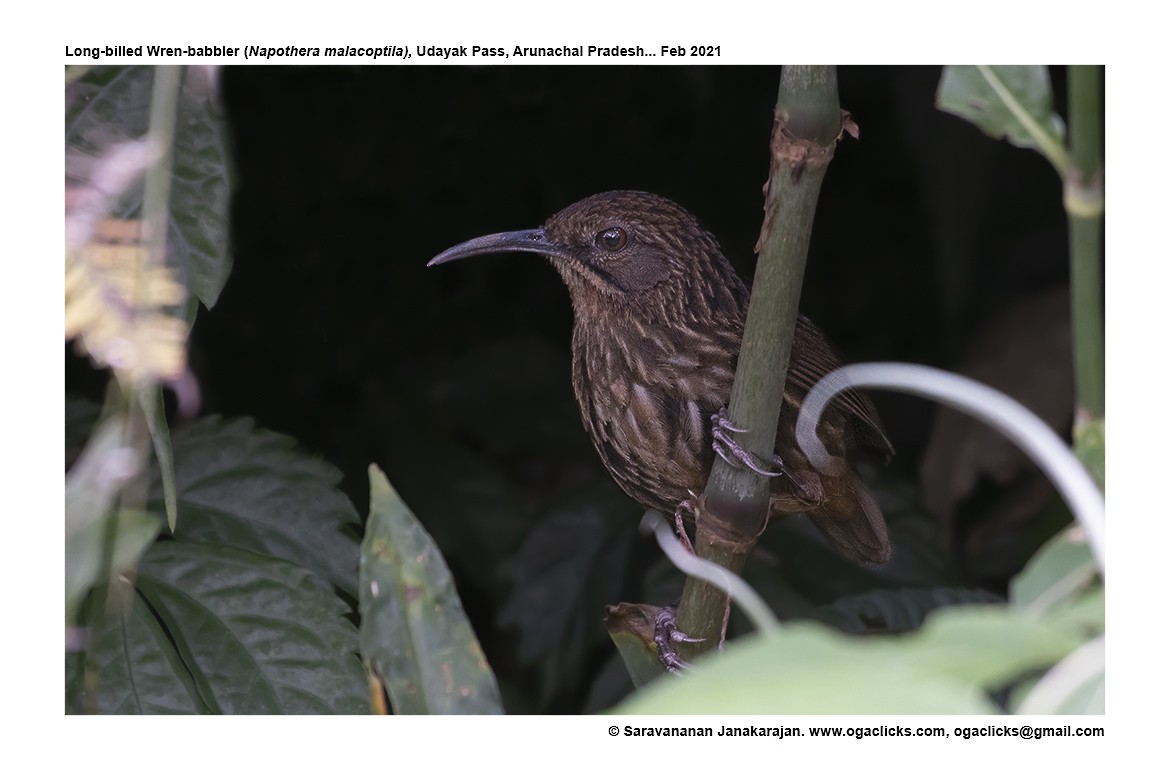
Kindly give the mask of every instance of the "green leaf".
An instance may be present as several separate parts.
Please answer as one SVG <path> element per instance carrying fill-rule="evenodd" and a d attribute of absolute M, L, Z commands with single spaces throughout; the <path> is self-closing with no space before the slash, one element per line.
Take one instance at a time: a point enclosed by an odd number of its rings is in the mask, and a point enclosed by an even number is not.
<path fill-rule="evenodd" d="M 368 711 L 367 684 L 358 656 L 357 630 L 343 617 L 348 606 L 305 568 L 231 547 L 166 541 L 155 546 L 141 562 L 136 585 L 173 643 L 185 667 L 189 670 L 199 698 L 212 713 L 297 714 L 363 713 Z"/>
<path fill-rule="evenodd" d="M 617 711 L 624 714 L 665 713 L 746 714 L 769 713 L 838 714 L 980 714 L 996 711 L 987 694 L 1032 671 L 1050 666 L 1076 648 L 1093 629 L 1099 602 L 1056 611 L 1039 620 L 1004 605 L 963 605 L 935 611 L 920 630 L 902 636 L 862 637 L 843 635 L 814 623 L 789 623 L 779 631 L 732 642 L 724 653 L 703 658 L 689 675 L 655 681 L 641 690 Z"/>
<path fill-rule="evenodd" d="M 334 467 L 297 451 L 292 438 L 256 427 L 250 419 L 225 420 L 212 416 L 174 431 L 172 438 L 176 468 L 179 522 L 175 539 L 234 546 L 245 550 L 294 562 L 356 598 L 357 590 L 358 541 L 345 533 L 346 526 L 358 526 L 361 520 L 346 496 L 336 487 L 342 475 Z M 156 481 L 151 490 L 156 499 L 162 487 Z"/>
<path fill-rule="evenodd" d="M 1055 610 L 1041 620 L 1003 605 L 969 605 L 950 608 L 933 613 L 920 631 L 906 637 L 898 651 L 916 659 L 915 663 L 925 674 L 940 673 L 993 690 L 1014 681 L 1027 672 L 1051 665 L 1069 653 L 1095 630 L 1096 612 L 1090 605 Z"/>
<path fill-rule="evenodd" d="M 1063 178 L 1067 165 L 1067 156 L 1064 150 L 1065 126 L 1059 115 L 1054 111 L 1051 85 L 1047 68 L 1043 66 L 949 66 L 944 68 L 936 102 L 940 109 L 967 119 L 993 138 L 1005 138 L 1015 145 L 1026 148 L 1035 148 L 1045 155 Z"/>
<path fill-rule="evenodd" d="M 371 486 L 370 515 L 362 547 L 360 577 L 361 649 L 367 664 L 381 679 L 397 714 L 501 714 L 502 708 L 496 682 L 463 610 L 450 573 L 435 544 L 375 464 L 368 468 Z"/>
<path fill-rule="evenodd" d="M 196 714 L 210 712 L 195 686 L 194 679 L 171 644 L 164 629 L 138 593 L 127 587 L 124 592 L 117 593 L 115 613 L 107 617 L 103 630 L 86 657 L 97 673 L 96 698 L 91 702 L 86 702 L 80 673 L 73 677 L 67 687 L 68 711 L 104 714 Z M 70 654 L 74 663 L 81 663 L 79 654 Z"/>
<path fill-rule="evenodd" d="M 230 272 L 231 260 L 228 248 L 229 167 L 224 123 L 211 104 L 210 86 L 204 83 L 206 71 L 187 69 L 181 93 L 176 122 L 168 234 L 169 264 L 180 269 L 187 287 L 208 309 L 214 306 Z M 148 66 L 113 66 L 93 68 L 67 87 L 65 134 L 67 148 L 90 154 L 99 154 L 112 143 L 146 135 L 154 69 Z M 114 215 L 123 218 L 139 218 L 141 210 L 141 190 L 126 196 Z"/>
<path fill-rule="evenodd" d="M 1073 526 L 1050 540 L 1035 554 L 1021 573 L 1011 581 L 1010 600 L 1013 605 L 1035 614 L 1042 614 L 1056 607 L 1066 604 L 1081 593 L 1088 584 L 1093 581 L 1097 573 L 1095 561 L 1079 526 Z"/>
<path fill-rule="evenodd" d="M 1089 471 L 1099 486 L 1103 491 L 1105 486 L 1105 418 L 1099 418 L 1077 425 L 1074 431 L 1074 452 Z"/>
<path fill-rule="evenodd" d="M 1053 610 L 1060 619 L 1072 622 L 1082 627 L 1086 635 L 1092 635 L 1103 634 L 1105 629 L 1105 598 L 1103 585 L 1096 585 L 1086 590 L 1076 599 L 1062 605 L 1057 609 Z"/>
<path fill-rule="evenodd" d="M 791 624 L 775 634 L 757 635 L 730 643 L 724 653 L 703 658 L 687 676 L 668 675 L 639 690 L 615 711 L 619 714 L 703 714 L 710 715 L 797 714 L 990 714 L 996 709 L 978 687 L 942 674 L 931 674 L 919 669 L 913 658 L 890 652 L 888 641 L 847 637 L 814 623 Z"/>

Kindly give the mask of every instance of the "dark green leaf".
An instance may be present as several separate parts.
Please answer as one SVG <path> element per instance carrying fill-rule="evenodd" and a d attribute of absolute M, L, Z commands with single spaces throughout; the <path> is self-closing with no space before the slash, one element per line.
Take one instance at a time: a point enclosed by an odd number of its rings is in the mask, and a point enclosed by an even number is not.
<path fill-rule="evenodd" d="M 918 503 L 919 493 L 918 488 L 885 471 L 878 472 L 876 477 L 869 477 L 872 471 L 863 470 L 866 481 L 873 489 L 888 524 L 893 556 L 888 562 L 872 567 L 872 571 L 894 583 L 910 585 L 933 585 L 954 580 L 954 574 L 939 537 L 939 521 Z"/>
<path fill-rule="evenodd" d="M 179 268 L 189 290 L 209 308 L 214 306 L 230 272 L 231 262 L 228 247 L 229 166 L 223 123 L 212 106 L 209 85 L 205 83 L 206 71 L 188 69 L 180 96 L 175 132 L 168 239 L 168 263 Z M 68 86 L 65 131 L 67 148 L 93 155 L 100 154 L 113 143 L 143 137 L 147 130 L 154 68 L 147 66 L 95 67 Z M 114 214 L 121 218 L 139 218 L 141 207 L 141 191 L 128 195 Z"/>
<path fill-rule="evenodd" d="M 367 682 L 358 657 L 358 632 L 343 616 L 348 607 L 311 573 L 291 563 L 262 556 L 236 548 L 192 543 L 166 542 L 155 545 L 140 565 L 136 586 L 161 621 L 193 679 L 199 698 L 215 713 L 294 714 L 364 713 L 368 711 Z"/>
<path fill-rule="evenodd" d="M 518 655 L 524 663 L 539 664 L 542 672 L 542 693 L 547 699 L 561 689 L 576 685 L 589 655 L 608 644 L 602 621 L 604 605 L 620 600 L 623 576 L 638 524 L 639 509 L 606 482 L 575 494 L 545 514 L 523 544 L 510 569 L 514 591 L 500 613 L 500 624 L 519 629 Z"/>
<path fill-rule="evenodd" d="M 464 613 L 450 573 L 432 540 L 375 465 L 370 465 L 371 510 L 361 551 L 360 598 L 362 655 L 382 681 L 397 714 L 498 714 L 503 711 L 495 679 Z"/>
<path fill-rule="evenodd" d="M 347 526 L 361 523 L 348 498 L 336 488 L 341 474 L 330 465 L 297 452 L 293 439 L 256 427 L 250 419 L 225 420 L 212 416 L 172 432 L 180 517 L 176 539 L 229 545 L 297 563 L 356 598 L 357 542 L 342 530 Z M 152 493 L 157 497 L 162 490 L 156 481 Z"/>
<path fill-rule="evenodd" d="M 113 599 L 117 604 L 104 623 L 104 628 L 87 657 L 97 673 L 96 701 L 85 702 L 80 673 L 71 680 L 67 692 L 69 701 L 75 702 L 70 711 L 106 714 L 195 714 L 209 711 L 196 688 L 194 680 L 170 642 L 163 627 L 137 592 L 127 588 Z"/>
<path fill-rule="evenodd" d="M 896 633 L 910 631 L 920 626 L 930 612 L 937 608 L 959 604 L 982 603 L 998 603 L 1003 600 L 987 591 L 958 588 L 907 588 L 895 590 L 876 590 L 840 599 L 828 606 L 815 609 L 810 616 L 850 633 Z"/>
<path fill-rule="evenodd" d="M 859 567 L 834 552 L 818 529 L 804 516 L 785 517 L 772 522 L 761 540 L 761 554 L 749 563 L 750 571 L 749 581 L 760 589 L 781 619 L 796 617 L 817 617 L 807 611 L 807 605 L 824 605 L 849 596 L 910 586 L 933 586 L 953 581 L 954 575 L 938 537 L 938 522 L 921 507 L 914 487 L 888 470 L 878 469 L 864 462 L 858 465 L 863 478 L 873 491 L 887 521 L 893 554 L 891 560 L 881 565 Z M 766 570 L 769 560 L 775 572 L 770 578 Z M 771 583 L 767 580 L 777 578 L 782 581 Z"/>

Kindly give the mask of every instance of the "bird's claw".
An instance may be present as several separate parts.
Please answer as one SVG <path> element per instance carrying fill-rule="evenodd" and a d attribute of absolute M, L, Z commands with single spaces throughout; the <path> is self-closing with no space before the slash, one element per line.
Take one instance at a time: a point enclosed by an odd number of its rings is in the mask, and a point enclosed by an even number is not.
<path fill-rule="evenodd" d="M 677 607 L 672 605 L 664 608 L 658 612 L 655 618 L 655 627 L 654 636 L 660 662 L 668 672 L 677 673 L 691 669 L 692 665 L 683 660 L 674 648 L 674 644 L 683 643 L 702 643 L 703 639 L 690 637 L 678 629 L 676 622 Z"/>
<path fill-rule="evenodd" d="M 771 465 L 778 467 L 781 471 L 771 471 L 766 468 L 763 460 L 745 449 L 735 440 L 731 433 L 743 433 L 748 430 L 733 426 L 728 418 L 726 408 L 721 410 L 712 416 L 713 449 L 718 456 L 730 465 L 741 468 L 746 468 L 762 476 L 769 477 L 776 477 L 785 475 L 783 462 L 777 454 L 772 456 Z"/>
<path fill-rule="evenodd" d="M 749 430 L 746 428 L 739 428 L 732 425 L 729 418 L 727 409 L 722 407 L 719 411 L 711 416 L 712 425 L 716 428 L 735 433 L 745 433 Z"/>

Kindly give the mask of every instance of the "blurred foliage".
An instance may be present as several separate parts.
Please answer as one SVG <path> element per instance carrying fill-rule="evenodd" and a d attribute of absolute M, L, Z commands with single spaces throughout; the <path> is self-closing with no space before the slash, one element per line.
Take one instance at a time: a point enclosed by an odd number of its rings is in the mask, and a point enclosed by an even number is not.
<path fill-rule="evenodd" d="M 133 508 L 117 506 L 119 492 L 141 469 L 140 456 L 125 440 L 125 419 L 119 414 L 106 419 L 93 433 L 88 445 L 65 479 L 65 604 L 66 626 L 76 625 L 84 599 L 92 588 L 102 582 L 107 567 L 104 559 L 108 557 L 110 570 L 119 572 L 132 567 L 157 534 L 160 524 L 156 517 Z"/>
<path fill-rule="evenodd" d="M 582 428 L 569 382 L 571 309 L 557 274 L 532 257 L 500 258 L 429 274 L 425 260 L 453 242 L 488 232 L 533 226 L 575 198 L 605 189 L 636 186 L 671 196 L 695 212 L 721 239 L 741 273 L 749 279 L 776 78 L 775 68 L 571 69 L 228 68 L 219 73 L 232 143 L 201 121 L 179 122 L 175 176 L 194 186 L 208 170 L 239 171 L 230 214 L 235 267 L 227 285 L 226 239 L 226 179 L 196 203 L 197 187 L 175 184 L 170 231 L 178 275 L 213 312 L 197 320 L 188 347 L 209 416 L 172 431 L 178 524 L 145 554 L 136 580 L 110 586 L 111 612 L 96 622 L 88 657 L 66 655 L 68 710 L 112 712 L 348 712 L 369 710 L 366 664 L 403 636 L 359 617 L 367 593 L 357 578 L 362 517 L 418 517 L 409 533 L 431 557 L 430 537 L 450 573 L 435 603 L 462 605 L 473 636 L 451 626 L 465 646 L 476 638 L 489 667 L 478 702 L 513 712 L 596 712 L 618 704 L 633 688 L 602 623 L 607 603 L 667 604 L 679 595 L 682 579 L 635 530 L 641 511 L 604 474 Z M 717 660 L 743 684 L 712 675 L 711 711 L 731 703 L 759 662 L 777 674 L 752 695 L 786 689 L 783 707 L 801 708 L 816 695 L 810 674 L 861 664 L 813 708 L 972 712 L 1019 706 L 1052 664 L 1098 630 L 1099 617 L 1082 603 L 1096 585 L 1084 559 L 1045 549 L 1021 579 L 1015 575 L 1042 540 L 1033 531 L 1049 522 L 1031 510 L 1010 535 L 988 518 L 952 538 L 924 505 L 918 471 L 931 428 L 929 408 L 903 398 L 877 397 L 898 454 L 889 467 L 864 471 L 888 518 L 895 554 L 886 565 L 860 568 L 836 556 L 805 517 L 773 522 L 744 573 L 784 621 L 800 621 L 788 640 L 734 639 L 747 629 L 733 610 L 731 651 Z M 892 358 L 954 366 L 987 323 L 1015 302 L 1068 283 L 1059 182 L 1033 154 L 998 144 L 933 105 L 938 68 L 840 70 L 842 101 L 862 127 L 862 143 L 842 145 L 823 189 L 802 305 L 850 359 Z M 67 113 L 67 135 L 100 115 L 86 137 L 125 140 L 141 130 L 118 130 L 126 116 L 146 121 L 136 75 L 95 68 L 79 88 L 94 108 Z M 1021 650 L 1016 660 L 992 671 L 960 658 L 914 682 L 913 662 L 942 641 Z M 66 465 L 75 464 L 99 415 L 95 404 L 66 405 Z M 107 379 L 67 352 L 67 389 L 96 400 Z M 990 575 L 963 565 L 974 539 L 1014 565 Z M 204 622 L 233 652 L 222 672 L 207 661 Z M 1050 593 L 1056 613 L 1035 622 L 1021 593 Z M 143 509 L 154 517 L 164 512 L 162 472 L 155 469 Z M 254 698 L 235 690 L 234 674 L 262 680 Z M 278 648 L 297 648 L 295 675 L 274 660 Z M 370 462 L 385 469 L 388 493 L 366 482 Z M 891 664 L 890 680 L 873 679 L 873 663 Z M 180 162 L 185 132 L 198 159 Z M 1010 509 L 1021 499 L 985 484 Z M 365 544 L 389 530 L 370 520 Z M 134 215 L 133 194 L 115 212 Z"/>
<path fill-rule="evenodd" d="M 98 365 L 114 367 L 128 385 L 139 385 L 152 380 L 177 378 L 185 368 L 187 327 L 185 322 L 160 310 L 166 307 L 177 307 L 186 301 L 186 290 L 175 281 L 173 271 L 165 267 L 149 266 L 139 275 L 139 266 L 146 265 L 146 250 L 140 245 L 123 246 L 91 244 L 66 255 L 65 280 L 65 339 L 74 339 L 78 351 L 89 355 Z"/>
<path fill-rule="evenodd" d="M 616 711 L 625 714 L 753 714 L 758 713 L 843 714 L 988 714 L 1000 712 L 990 693 L 1021 680 L 1027 673 L 1050 666 L 1074 650 L 1103 625 L 1104 599 L 1089 597 L 1083 602 L 1039 618 L 1005 606 L 961 606 L 938 611 L 920 630 L 904 636 L 858 639 L 809 623 L 792 624 L 775 633 L 749 637 L 730 645 L 724 653 L 703 659 L 686 678 L 667 677 L 642 689 Z"/>
<path fill-rule="evenodd" d="M 231 270 L 231 256 L 228 252 L 228 201 L 230 190 L 228 151 L 224 124 L 213 104 L 210 68 L 188 68 L 178 100 L 173 154 L 166 262 L 177 274 L 180 282 L 208 308 L 214 306 Z M 92 177 L 111 148 L 148 135 L 154 68 L 149 66 L 94 67 L 66 86 L 65 138 L 67 179 L 83 192 L 90 188 L 112 215 L 122 220 L 141 219 L 142 189 L 113 192 Z"/>
<path fill-rule="evenodd" d="M 105 407 L 68 401 L 66 411 L 66 712 L 104 713 L 360 713 L 368 710 L 367 682 L 358 659 L 357 630 L 347 615 L 356 599 L 356 540 L 342 527 L 359 525 L 353 507 L 334 487 L 340 475 L 329 466 L 290 452 L 291 440 L 254 429 L 250 422 L 205 418 L 170 436 L 159 383 L 175 387 L 181 410 L 198 406 L 198 392 L 186 366 L 186 336 L 194 311 L 187 290 L 210 307 L 227 279 L 227 155 L 222 125 L 211 108 L 207 68 L 91 68 L 66 84 L 66 192 L 65 337 L 99 366 L 113 369 Z M 154 221 L 168 226 L 165 243 L 143 234 Z M 146 204 L 140 179 L 168 196 Z M 164 512 L 172 532 L 156 542 Z M 153 481 L 146 467 L 152 443 L 156 457 Z"/>

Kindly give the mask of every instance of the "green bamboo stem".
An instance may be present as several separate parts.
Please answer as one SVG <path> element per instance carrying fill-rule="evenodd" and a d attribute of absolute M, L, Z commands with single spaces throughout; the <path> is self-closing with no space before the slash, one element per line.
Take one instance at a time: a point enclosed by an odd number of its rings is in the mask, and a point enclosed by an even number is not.
<path fill-rule="evenodd" d="M 752 453 L 773 452 L 815 208 L 822 180 L 842 127 L 835 68 L 819 66 L 787 66 L 782 72 L 772 144 L 773 155 L 757 267 L 729 409 L 730 420 L 749 431 L 736 437 Z M 703 498 L 705 508 L 697 522 L 695 553 L 738 574 L 768 518 L 769 480 L 745 469 L 735 468 L 716 458 Z M 713 585 L 692 577 L 685 584 L 678 617 L 679 629 L 703 643 L 682 645 L 679 650 L 685 659 L 717 646 L 726 610 L 726 595 Z"/>
<path fill-rule="evenodd" d="M 1069 106 L 1071 167 L 1065 179 L 1065 203 L 1069 218 L 1072 320 L 1078 415 L 1078 423 L 1104 416 L 1104 333 L 1102 287 L 1103 265 L 1102 261 L 1104 197 L 1101 155 L 1102 141 L 1102 88 L 1101 69 L 1097 66 L 1069 66 Z"/>

